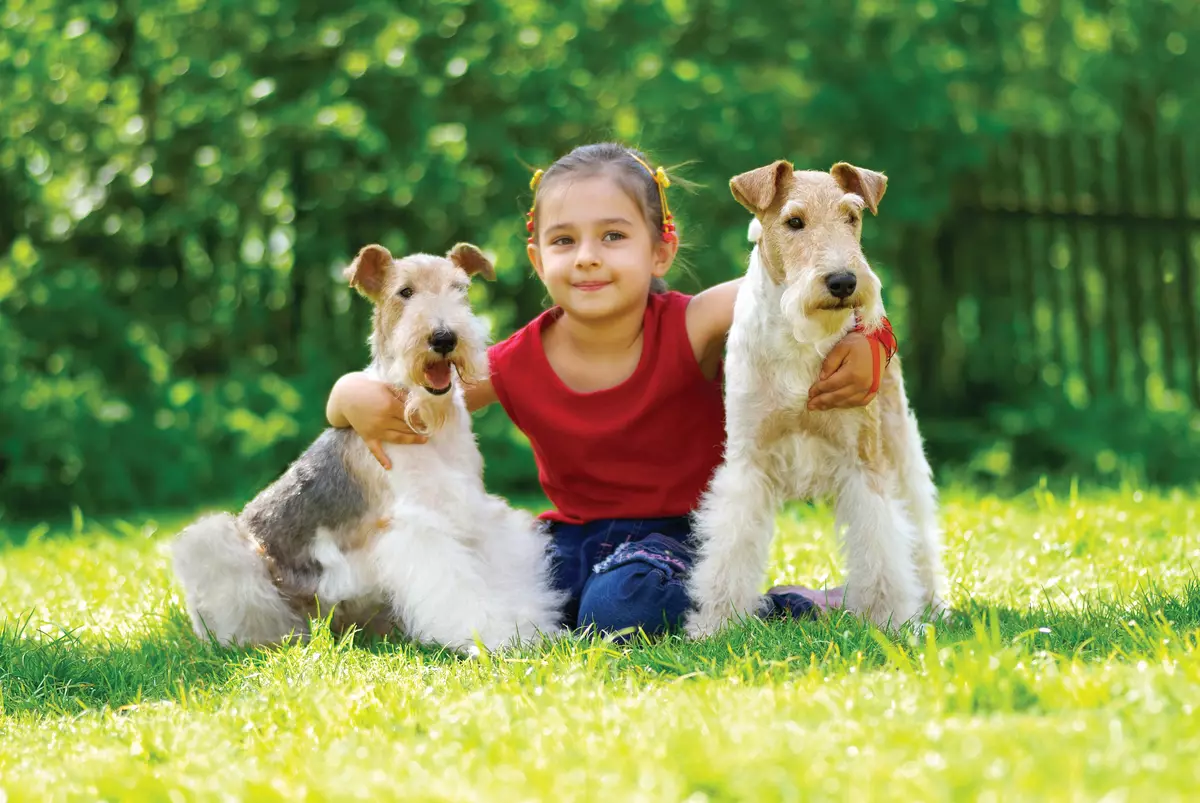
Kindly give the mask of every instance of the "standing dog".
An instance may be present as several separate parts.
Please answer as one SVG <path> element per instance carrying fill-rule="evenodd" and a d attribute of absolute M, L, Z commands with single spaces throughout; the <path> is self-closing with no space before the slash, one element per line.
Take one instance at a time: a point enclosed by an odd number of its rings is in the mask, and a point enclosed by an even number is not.
<path fill-rule="evenodd" d="M 421 253 L 396 260 L 380 245 L 365 246 L 345 273 L 349 283 L 374 303 L 371 375 L 406 391 L 406 418 L 422 423 L 429 438 L 425 444 L 385 447 L 393 468 L 386 473 L 353 430 L 328 429 L 277 479 L 237 515 L 215 514 L 186 527 L 171 547 L 196 634 L 212 633 L 221 644 L 276 642 L 292 632 L 304 633 L 308 617 L 332 607 L 335 630 L 352 625 L 382 632 L 397 628 L 412 638 L 470 652 L 477 637 L 490 650 L 559 629 L 562 596 L 551 588 L 548 540 L 532 516 L 485 492 L 482 463 L 461 387 L 487 372 L 485 327 L 470 309 L 467 296 L 472 275 L 494 278 L 493 266 L 475 246 L 459 243 L 445 258 Z"/>
<path fill-rule="evenodd" d="M 837 526 L 845 529 L 844 546 L 849 571 L 844 605 L 884 627 L 910 621 L 928 606 L 941 613 L 940 535 L 937 524 L 937 497 L 916 421 L 909 409 L 898 359 L 885 369 L 876 400 L 862 408 L 825 411 L 807 411 L 808 390 L 817 379 L 825 354 L 854 327 L 857 310 L 868 332 L 880 326 L 884 315 L 880 283 L 863 255 L 860 243 L 863 208 L 875 213 L 886 188 L 886 176 L 842 162 L 828 172 L 798 171 L 782 160 L 731 179 L 733 196 L 755 216 L 750 235 L 756 243 L 736 303 L 728 344 L 725 385 L 727 451 L 697 511 L 698 558 L 689 581 L 694 609 L 686 626 L 692 637 L 714 633 L 735 616 L 753 615 L 758 609 L 777 508 L 790 499 L 834 495 Z"/>

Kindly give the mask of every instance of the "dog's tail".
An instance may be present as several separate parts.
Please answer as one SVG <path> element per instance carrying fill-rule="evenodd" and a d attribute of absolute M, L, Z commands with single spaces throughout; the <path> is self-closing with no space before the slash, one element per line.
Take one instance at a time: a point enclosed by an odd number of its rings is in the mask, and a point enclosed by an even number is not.
<path fill-rule="evenodd" d="M 225 512 L 203 517 L 181 531 L 170 547 L 175 572 L 184 588 L 187 607 L 196 634 L 203 639 L 211 634 L 223 646 L 234 644 L 261 644 L 277 642 L 290 633 L 303 631 L 304 621 L 289 608 L 272 581 L 266 564 L 255 542 L 242 530 L 234 516 Z"/>

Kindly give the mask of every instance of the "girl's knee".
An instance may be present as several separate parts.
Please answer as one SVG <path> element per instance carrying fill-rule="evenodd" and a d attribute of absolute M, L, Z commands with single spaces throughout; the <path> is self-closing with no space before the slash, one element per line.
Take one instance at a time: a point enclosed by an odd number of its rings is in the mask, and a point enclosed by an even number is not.
<path fill-rule="evenodd" d="M 643 542 L 622 544 L 611 557 L 596 566 L 580 600 L 579 625 L 591 625 L 601 633 L 640 628 L 650 635 L 678 627 L 688 607 L 688 600 L 684 578 L 689 567 L 687 553 L 673 539 L 661 539 L 672 543 Z"/>

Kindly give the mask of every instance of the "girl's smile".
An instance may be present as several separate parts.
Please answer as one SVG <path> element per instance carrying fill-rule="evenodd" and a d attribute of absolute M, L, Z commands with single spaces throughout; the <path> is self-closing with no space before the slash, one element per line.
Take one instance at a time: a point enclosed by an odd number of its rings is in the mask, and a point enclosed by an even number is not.
<path fill-rule="evenodd" d="M 608 281 L 585 281 L 571 284 L 576 289 L 585 292 L 593 292 L 601 290 L 613 284 Z"/>

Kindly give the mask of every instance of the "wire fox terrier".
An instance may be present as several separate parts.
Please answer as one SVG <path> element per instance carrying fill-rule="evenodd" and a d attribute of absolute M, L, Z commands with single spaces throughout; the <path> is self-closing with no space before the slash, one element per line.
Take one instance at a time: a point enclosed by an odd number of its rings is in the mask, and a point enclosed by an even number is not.
<path fill-rule="evenodd" d="M 174 568 L 183 586 L 196 635 L 212 634 L 221 645 L 276 643 L 291 633 L 304 635 L 309 617 L 332 608 L 331 623 L 339 632 L 350 625 L 382 634 L 396 628 L 412 639 L 471 653 L 477 640 L 490 651 L 559 631 L 563 596 L 551 587 L 549 540 L 532 515 L 485 491 L 482 462 L 461 387 L 487 372 L 486 329 L 467 303 L 469 282 L 476 273 L 494 279 L 493 266 L 475 246 L 459 244 L 445 257 L 417 253 L 397 260 L 379 244 L 364 247 L 344 275 L 351 285 L 374 303 L 370 375 L 406 391 L 405 415 L 429 440 L 419 445 L 385 445 L 393 469 L 385 472 L 352 429 L 328 429 L 271 485 L 249 503 L 238 517 L 223 512 L 203 518 L 182 531 L 172 546 Z"/>
<path fill-rule="evenodd" d="M 915 417 L 910 413 L 898 358 L 890 361 L 881 378 L 877 397 L 863 408 L 807 411 L 808 393 L 829 350 L 854 327 L 857 312 L 868 332 L 880 327 L 884 314 L 880 282 L 861 252 L 861 219 L 864 208 L 875 214 L 888 180 L 882 174 L 838 162 L 829 172 L 797 171 L 783 160 L 734 177 L 730 184 L 734 197 L 755 216 L 749 232 L 753 247 L 746 276 L 738 294 L 727 349 L 725 392 L 728 446 L 696 513 L 699 558 L 689 580 L 693 606 L 686 628 L 693 638 L 711 634 L 736 617 L 755 615 L 761 604 L 761 592 L 777 509 L 788 500 L 833 495 L 848 571 L 844 607 L 885 627 L 911 621 L 929 607 L 937 615 L 944 613 L 936 490 Z"/>

